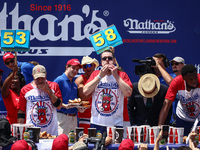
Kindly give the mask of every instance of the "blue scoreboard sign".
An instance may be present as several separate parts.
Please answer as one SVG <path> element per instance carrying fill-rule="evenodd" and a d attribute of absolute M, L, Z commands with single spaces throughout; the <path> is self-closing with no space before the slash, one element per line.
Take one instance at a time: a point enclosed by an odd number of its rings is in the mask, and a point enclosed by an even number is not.
<path fill-rule="evenodd" d="M 28 51 L 30 47 L 30 31 L 26 30 L 1 30 L 1 47 L 2 51 Z"/>
<path fill-rule="evenodd" d="M 91 36 L 90 37 L 91 42 L 97 54 L 99 54 L 108 49 L 109 49 L 110 46 L 114 47 L 119 45 L 123 43 L 122 40 L 122 39 L 117 30 L 115 26 L 113 25 L 109 27 L 104 30 L 100 31 L 96 33 Z"/>

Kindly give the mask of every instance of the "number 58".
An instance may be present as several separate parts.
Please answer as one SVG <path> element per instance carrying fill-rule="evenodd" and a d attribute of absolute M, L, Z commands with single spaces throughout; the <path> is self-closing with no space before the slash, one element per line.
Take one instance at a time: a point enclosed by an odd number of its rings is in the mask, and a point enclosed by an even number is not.
<path fill-rule="evenodd" d="M 115 34 L 113 29 L 108 29 L 103 32 L 100 32 L 100 33 L 93 36 L 94 41 L 96 44 L 96 46 L 100 47 L 104 45 L 105 44 L 105 40 L 112 41 L 114 41 L 117 37 L 117 35 Z M 104 39 L 105 36 L 106 39 Z M 104 34 L 106 35 L 103 35 Z"/>

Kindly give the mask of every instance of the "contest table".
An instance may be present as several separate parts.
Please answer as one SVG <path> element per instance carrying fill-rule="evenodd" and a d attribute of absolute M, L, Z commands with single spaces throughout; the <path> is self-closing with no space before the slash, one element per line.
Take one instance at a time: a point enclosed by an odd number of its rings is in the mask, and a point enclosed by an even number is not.
<path fill-rule="evenodd" d="M 38 142 L 40 143 L 36 143 L 36 144 L 38 148 L 38 150 L 51 150 L 53 142 L 53 139 L 43 139 Z M 169 148 L 169 150 L 171 150 L 173 148 L 177 149 L 178 147 L 183 146 L 189 146 L 186 144 L 168 144 L 164 145 L 160 145 L 160 146 L 159 150 L 166 150 L 166 146 L 170 147 Z M 118 148 L 120 144 L 111 144 L 106 147 L 109 150 L 118 150 Z M 154 146 L 155 145 L 152 145 L 148 144 L 148 150 L 153 150 Z M 90 144 L 90 142 L 88 145 L 90 150 L 92 150 L 94 148 L 94 144 Z M 135 144 L 134 149 L 135 150 L 137 150 L 138 144 Z M 74 144 L 69 144 L 69 146 L 71 146 Z M 198 146 L 199 148 L 200 146 L 200 145 Z"/>

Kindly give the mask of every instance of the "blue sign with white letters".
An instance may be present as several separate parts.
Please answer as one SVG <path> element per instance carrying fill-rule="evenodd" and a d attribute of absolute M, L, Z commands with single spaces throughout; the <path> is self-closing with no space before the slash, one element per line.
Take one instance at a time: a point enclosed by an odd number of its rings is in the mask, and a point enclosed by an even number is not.
<path fill-rule="evenodd" d="M 17 51 L 18 61 L 22 62 L 34 60 L 45 66 L 47 70 L 47 79 L 53 81 L 56 77 L 64 72 L 64 67 L 69 59 L 76 58 L 81 61 L 82 57 L 86 55 L 96 59 L 100 62 L 100 56 L 97 54 L 92 45 L 89 37 L 95 33 L 108 29 L 110 25 L 115 25 L 122 39 L 123 43 L 115 47 L 115 55 L 119 64 L 129 76 L 132 82 L 138 81 L 139 77 L 134 72 L 136 63 L 132 62 L 132 58 L 144 60 L 147 57 L 151 57 L 157 53 L 165 53 L 169 60 L 177 56 L 182 56 L 185 60 L 186 64 L 193 64 L 197 66 L 199 73 L 200 67 L 199 57 L 200 39 L 200 0 L 195 0 L 191 1 L 185 0 L 172 0 L 164 1 L 156 0 L 152 1 L 140 0 L 116 0 L 113 6 L 113 1 L 103 0 L 99 1 L 87 0 L 41 0 L 30 0 L 26 1 L 20 0 L 0 0 L 0 30 L 30 30 L 30 51 Z M 4 70 L 3 80 L 11 70 L 8 70 L 4 64 L 2 59 L 0 59 L 0 69 Z M 172 74 L 171 66 L 166 70 Z M 1 58 L 5 52 L 0 50 Z M 3 49 L 2 40 L 1 36 L 1 49 Z M 109 46 L 114 41 L 108 41 Z M 80 70 L 78 75 L 84 72 Z M 23 41 L 18 37 L 19 42 Z M 9 42 L 7 38 L 3 40 Z"/>

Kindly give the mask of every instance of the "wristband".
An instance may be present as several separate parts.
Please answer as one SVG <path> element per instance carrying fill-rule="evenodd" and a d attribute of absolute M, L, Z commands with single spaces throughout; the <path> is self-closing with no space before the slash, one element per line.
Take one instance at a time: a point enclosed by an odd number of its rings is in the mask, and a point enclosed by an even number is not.
<path fill-rule="evenodd" d="M 61 101 L 58 97 L 57 100 L 53 105 L 53 106 L 58 107 L 60 105 Z"/>
<path fill-rule="evenodd" d="M 100 75 L 96 76 L 101 80 L 102 78 L 101 79 Z"/>
<path fill-rule="evenodd" d="M 18 113 L 18 118 L 22 118 L 25 119 L 25 114 L 23 113 Z"/>

